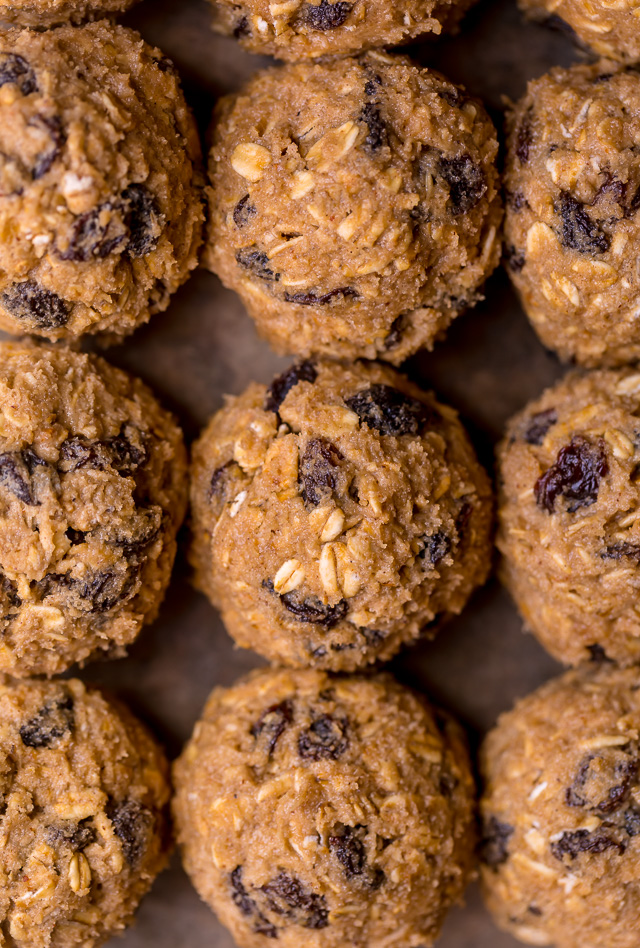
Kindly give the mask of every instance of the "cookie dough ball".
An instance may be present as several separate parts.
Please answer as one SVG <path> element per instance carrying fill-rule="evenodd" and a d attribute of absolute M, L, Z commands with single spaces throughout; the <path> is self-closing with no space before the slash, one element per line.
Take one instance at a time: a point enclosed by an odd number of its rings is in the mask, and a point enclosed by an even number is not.
<path fill-rule="evenodd" d="M 511 421 L 499 452 L 501 480 L 499 547 L 504 555 L 503 576 L 530 628 L 555 658 L 570 664 L 607 657 L 624 664 L 640 661 L 640 616 L 637 609 L 640 586 L 640 376 L 635 368 L 572 374 L 545 393 Z"/>
<path fill-rule="evenodd" d="M 192 555 L 198 585 L 221 610 L 227 629 L 237 642 L 281 663 L 353 670 L 377 659 L 388 659 L 427 626 L 432 636 L 441 619 L 461 611 L 473 589 L 487 578 L 491 556 L 490 533 L 492 506 L 489 482 L 454 411 L 440 404 L 393 370 L 378 365 L 296 364 L 269 387 L 253 384 L 213 417 L 193 450 L 192 504 L 194 536 Z"/>
<path fill-rule="evenodd" d="M 53 339 L 76 337 L 83 333 L 126 334 L 148 320 L 150 314 L 166 308 L 170 297 L 196 265 L 202 220 L 198 138 L 172 65 L 133 31 L 102 22 L 79 27 L 66 26 L 47 32 L 9 30 L 0 34 L 0 326 L 13 334 L 33 333 Z"/>
<path fill-rule="evenodd" d="M 495 161 L 497 146 L 495 129 L 481 105 L 436 73 L 412 64 L 409 59 L 372 53 L 357 59 L 280 67 L 257 74 L 241 92 L 221 101 L 210 159 L 210 219 L 205 262 L 231 288 L 239 293 L 261 332 L 278 351 L 307 355 L 312 352 L 343 357 L 382 358 L 397 364 L 422 346 L 431 347 L 458 313 L 479 299 L 479 288 L 498 260 L 501 210 Z"/>
<path fill-rule="evenodd" d="M 622 364 L 640 358 L 640 329 L 638 303 L 640 283 L 637 254 L 640 237 L 640 73 L 603 62 L 597 65 L 558 69 L 529 84 L 528 92 L 511 114 L 506 180 L 508 192 L 506 223 L 507 267 L 526 311 L 543 343 L 561 355 L 589 366 Z"/>
<path fill-rule="evenodd" d="M 567 25 L 575 34 L 577 39 L 600 55 L 630 63 L 640 61 L 640 15 L 637 0 L 616 0 L 615 4 L 607 0 L 526 0 L 519 0 L 520 8 L 532 19 L 542 20 L 553 19 Z"/>
<path fill-rule="evenodd" d="M 105 16 L 120 15 L 130 8 L 136 0 L 0 0 L 0 24 L 34 28 L 50 27 L 65 23 L 79 23 L 85 20 L 92 20 Z"/>
<path fill-rule="evenodd" d="M 165 755 L 141 724 L 124 708 L 109 702 L 97 691 L 87 691 L 79 680 L 70 681 L 17 683 L 0 685 L 0 795 L 2 802 L 0 862 L 0 914 L 4 944 L 20 948 L 92 948 L 118 933 L 130 922 L 137 905 L 167 861 L 168 839 L 166 808 L 169 796 Z"/>
<path fill-rule="evenodd" d="M 394 46 L 429 33 L 437 35 L 443 31 L 454 28 L 474 0 L 403 0 L 395 5 L 389 0 L 376 0 L 372 4 L 360 0 L 314 0 L 293 0 L 287 3 L 271 4 L 266 0 L 211 0 L 214 11 L 214 27 L 218 32 L 236 37 L 241 45 L 252 52 L 272 55 L 280 59 L 295 61 L 334 54 L 348 54 L 378 46 Z"/>
<path fill-rule="evenodd" d="M 146 386 L 98 358 L 47 346 L 1 343 L 0 348 L 0 403 L 3 407 L 0 438 L 0 671 L 19 676 L 59 672 L 97 652 L 120 657 L 144 624 L 154 619 L 168 584 L 176 547 L 175 539 L 186 505 L 186 459 L 182 436 L 172 417 L 162 409 Z"/>
<path fill-rule="evenodd" d="M 640 673 L 638 669 L 622 670 L 606 665 L 596 669 L 586 666 L 548 683 L 504 714 L 487 738 L 481 754 L 481 771 L 486 785 L 481 807 L 484 836 L 481 852 L 483 886 L 487 903 L 498 925 L 528 944 L 578 948 L 639 948 L 638 915 L 640 911 Z"/>
<path fill-rule="evenodd" d="M 302 945 L 318 948 L 416 948 L 433 944 L 449 906 L 460 899 L 473 861 L 473 783 L 461 730 L 450 720 L 437 716 L 423 698 L 396 684 L 390 676 L 338 679 L 317 671 L 260 670 L 228 690 L 214 690 L 191 739 L 175 767 L 174 809 L 185 867 L 201 897 L 214 909 L 241 948 L 262 948 L 274 943 L 290 948 Z"/>

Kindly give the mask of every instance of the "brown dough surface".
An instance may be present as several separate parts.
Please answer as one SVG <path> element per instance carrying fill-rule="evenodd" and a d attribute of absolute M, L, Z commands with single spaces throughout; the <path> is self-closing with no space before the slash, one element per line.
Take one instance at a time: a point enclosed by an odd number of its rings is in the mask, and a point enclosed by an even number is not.
<path fill-rule="evenodd" d="M 36 28 L 50 27 L 61 24 L 72 23 L 76 24 L 84 21 L 120 15 L 130 8 L 136 0 L 0 0 L 0 24 L 23 27 Z"/>
<path fill-rule="evenodd" d="M 185 103 L 173 65 L 131 30 L 101 22 L 78 27 L 64 26 L 50 31 L 10 30 L 0 33 L 0 231 L 0 328 L 16 334 L 29 332 L 55 339 L 75 337 L 85 332 L 124 336 L 168 305 L 170 297 L 196 265 L 202 226 L 200 148 L 195 125 Z"/>
<path fill-rule="evenodd" d="M 481 847 L 482 881 L 487 904 L 497 924 L 530 945 L 554 945 L 558 948 L 637 948 L 640 944 L 640 697 L 640 673 L 638 668 L 623 670 L 608 665 L 595 669 L 586 665 L 546 684 L 500 717 L 497 727 L 488 735 L 481 754 L 481 772 L 486 785 L 481 805 L 484 839 Z"/>
<path fill-rule="evenodd" d="M 167 764 L 162 751 L 143 726 L 123 707 L 109 702 L 97 691 L 86 691 L 81 681 L 0 684 L 0 792 L 3 812 L 0 830 L 0 925 L 3 945 L 15 948 L 93 948 L 124 929 L 156 875 L 166 865 L 169 841 L 166 807 L 169 797 Z"/>
<path fill-rule="evenodd" d="M 301 363 L 276 379 L 270 388 L 254 384 L 214 416 L 193 449 L 192 504 L 194 541 L 191 553 L 198 585 L 221 610 L 224 622 L 237 643 L 278 662 L 351 671 L 377 659 L 387 659 L 422 631 L 433 636 L 442 618 L 462 611 L 472 590 L 486 579 L 491 562 L 491 488 L 455 412 L 420 390 L 395 371 L 379 365 L 324 363 Z"/>
<path fill-rule="evenodd" d="M 495 161 L 497 146 L 495 129 L 482 106 L 438 74 L 416 66 L 408 59 L 378 52 L 328 63 L 283 66 L 257 74 L 239 93 L 221 100 L 210 158 L 209 227 L 204 262 L 241 296 L 260 333 L 279 351 L 305 355 L 316 351 L 330 356 L 380 358 L 398 364 L 422 346 L 431 347 L 457 314 L 480 299 L 479 288 L 498 262 L 501 207 Z"/>
<path fill-rule="evenodd" d="M 174 811 L 185 867 L 201 896 L 216 912 L 241 948 L 266 948 L 274 943 L 289 948 L 416 948 L 433 944 L 449 905 L 460 900 L 474 859 L 473 783 L 461 730 L 453 721 L 436 716 L 422 697 L 400 686 L 389 676 L 334 678 L 319 671 L 260 670 L 227 690 L 215 689 L 174 771 Z"/>
<path fill-rule="evenodd" d="M 186 458 L 182 435 L 172 417 L 164 411 L 144 384 L 97 358 L 47 346 L 3 342 L 0 346 L 0 622 L 0 671 L 20 676 L 59 672 L 97 652 L 122 655 L 144 624 L 154 619 L 168 584 L 176 547 L 175 537 L 186 506 Z"/>
<path fill-rule="evenodd" d="M 556 659 L 572 664 L 605 655 L 623 664 L 640 661 L 640 617 L 638 610 L 640 583 L 640 375 L 633 369 L 572 373 L 525 408 L 510 423 L 499 451 L 501 486 L 498 545 L 504 556 L 503 576 L 528 625 Z"/>
<path fill-rule="evenodd" d="M 510 115 L 506 183 L 508 192 L 505 237 L 508 270 L 526 311 L 543 343 L 561 355 L 589 366 L 622 364 L 640 358 L 640 271 L 638 256 L 640 235 L 640 73 L 604 61 L 597 65 L 558 69 L 529 83 L 528 91 Z"/>
<path fill-rule="evenodd" d="M 519 0 L 519 4 L 524 13 L 534 19 L 559 18 L 573 30 L 578 40 L 583 44 L 590 47 L 599 55 L 626 62 L 632 63 L 640 60 L 640 3 L 636 0 L 556 0 Z"/>

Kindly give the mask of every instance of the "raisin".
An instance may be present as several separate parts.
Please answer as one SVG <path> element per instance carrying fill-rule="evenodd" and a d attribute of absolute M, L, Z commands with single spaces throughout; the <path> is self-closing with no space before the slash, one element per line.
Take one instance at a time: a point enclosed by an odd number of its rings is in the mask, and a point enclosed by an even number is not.
<path fill-rule="evenodd" d="M 508 845 L 515 828 L 507 823 L 502 822 L 492 815 L 483 824 L 482 838 L 479 849 L 479 859 L 485 864 L 494 869 L 506 862 L 509 857 Z"/>
<path fill-rule="evenodd" d="M 241 866 L 237 866 L 230 875 L 231 893 L 232 900 L 243 916 L 254 918 L 254 931 L 259 934 L 262 934 L 270 938 L 277 938 L 277 930 L 262 914 L 258 909 L 255 901 L 251 898 L 244 885 L 242 877 L 243 874 Z"/>
<path fill-rule="evenodd" d="M 454 87 L 444 88 L 437 90 L 438 98 L 440 98 L 452 107 L 458 107 L 464 98 L 460 91 Z"/>
<path fill-rule="evenodd" d="M 364 637 L 368 645 L 375 647 L 379 646 L 386 638 L 388 633 L 385 631 L 365 627 L 361 627 L 359 630 Z"/>
<path fill-rule="evenodd" d="M 626 756 L 621 760 L 618 751 L 607 754 L 589 755 L 583 760 L 571 785 L 565 792 L 566 804 L 572 807 L 584 807 L 604 813 L 609 813 L 619 808 L 626 800 L 630 790 L 638 774 L 638 760 Z"/>
<path fill-rule="evenodd" d="M 328 841 L 329 848 L 344 868 L 347 878 L 351 879 L 356 876 L 360 876 L 365 870 L 367 863 L 365 846 L 362 837 L 366 831 L 366 827 L 355 827 L 345 826 L 340 834 L 329 836 Z"/>
<path fill-rule="evenodd" d="M 243 15 L 237 22 L 233 31 L 233 35 L 236 39 L 251 33 L 249 22 L 247 17 Z"/>
<path fill-rule="evenodd" d="M 386 352 L 396 347 L 401 342 L 404 331 L 406 327 L 406 314 L 402 314 L 395 318 L 391 325 L 388 333 L 384 341 L 384 348 Z"/>
<path fill-rule="evenodd" d="M 67 438 L 61 445 L 58 466 L 59 470 L 64 473 L 71 473 L 79 469 L 86 468 L 104 470 L 110 466 L 111 458 L 102 442 L 89 440 L 81 436 Z"/>
<path fill-rule="evenodd" d="M 40 467 L 49 467 L 48 462 L 36 453 L 31 446 L 28 446 L 22 450 L 21 455 L 23 460 L 26 465 L 28 470 L 31 475 Z"/>
<path fill-rule="evenodd" d="M 425 559 L 428 555 L 429 562 L 435 566 L 442 561 L 451 549 L 451 540 L 444 532 L 439 531 L 425 538 L 425 544 L 419 555 Z"/>
<path fill-rule="evenodd" d="M 604 648 L 600 645 L 596 643 L 585 647 L 590 655 L 590 661 L 596 663 L 602 663 L 612 661 L 608 657 Z"/>
<path fill-rule="evenodd" d="M 21 94 L 25 96 L 38 91 L 37 81 L 33 70 L 22 56 L 12 53 L 2 52 L 0 55 L 0 86 L 7 84 L 12 84 L 17 86 Z"/>
<path fill-rule="evenodd" d="M 111 541 L 115 546 L 121 549 L 127 558 L 135 557 L 147 548 L 155 540 L 159 533 L 162 525 L 162 509 L 156 506 L 151 506 L 147 508 L 139 508 L 136 518 L 129 522 L 126 531 L 115 536 Z"/>
<path fill-rule="evenodd" d="M 531 146 L 533 142 L 532 115 L 532 111 L 530 107 L 523 117 L 516 132 L 516 138 L 515 153 L 521 165 L 528 163 Z"/>
<path fill-rule="evenodd" d="M 18 608 L 22 605 L 22 600 L 18 594 L 17 588 L 16 584 L 5 575 L 0 573 L 0 587 L 11 605 Z M 6 609 L 5 611 L 5 619 L 6 617 Z"/>
<path fill-rule="evenodd" d="M 346 600 L 342 599 L 332 606 L 322 603 L 316 596 L 301 600 L 293 593 L 286 593 L 280 597 L 285 608 L 293 614 L 298 621 L 321 625 L 330 630 L 345 617 L 348 611 L 348 605 Z"/>
<path fill-rule="evenodd" d="M 42 287 L 33 281 L 28 280 L 13 284 L 1 294 L 0 299 L 10 314 L 16 318 L 33 324 L 36 329 L 47 329 L 58 328 L 66 324 L 70 315 L 70 305 L 53 292 Z"/>
<path fill-rule="evenodd" d="M 539 507 L 552 513 L 558 496 L 563 496 L 573 502 L 567 511 L 571 513 L 582 507 L 591 505 L 597 500 L 601 478 L 606 476 L 609 470 L 603 439 L 595 445 L 582 436 L 575 436 L 570 443 L 559 451 L 556 462 L 537 481 L 534 488 L 536 500 Z"/>
<path fill-rule="evenodd" d="M 314 761 L 325 760 L 336 760 L 345 753 L 349 745 L 349 740 L 347 734 L 347 721 L 343 719 L 337 719 L 328 714 L 322 714 L 315 718 L 309 727 L 300 733 L 298 740 L 298 750 L 301 758 Z"/>
<path fill-rule="evenodd" d="M 236 254 L 236 260 L 239 265 L 245 269 L 251 271 L 252 274 L 261 280 L 277 282 L 280 278 L 280 274 L 273 271 L 270 266 L 270 262 L 267 254 L 263 251 L 256 249 L 256 244 L 252 246 L 240 249 Z"/>
<path fill-rule="evenodd" d="M 483 169 L 467 154 L 453 158 L 441 157 L 438 164 L 438 169 L 440 174 L 449 186 L 449 199 L 451 203 L 451 211 L 454 216 L 470 212 L 478 203 L 487 190 L 486 178 Z"/>
<path fill-rule="evenodd" d="M 250 195 L 247 194 L 239 200 L 234 209 L 233 214 L 233 218 L 234 222 L 238 228 L 245 226 L 257 213 L 255 206 L 250 203 Z"/>
<path fill-rule="evenodd" d="M 17 452 L 7 452 L 0 455 L 0 485 L 10 491 L 20 501 L 30 506 L 35 506 L 39 503 L 35 498 L 28 468 L 21 454 Z"/>
<path fill-rule="evenodd" d="M 95 829 L 87 824 L 90 817 L 77 823 L 73 822 L 48 827 L 46 833 L 47 842 L 53 845 L 59 844 L 68 845 L 75 852 L 84 850 L 89 845 L 96 841 L 97 835 Z"/>
<path fill-rule="evenodd" d="M 267 756 L 271 756 L 281 735 L 293 720 L 293 705 L 289 699 L 266 709 L 251 729 L 252 736 L 257 737 L 265 736 L 267 747 Z"/>
<path fill-rule="evenodd" d="M 29 123 L 33 125 L 43 127 L 51 139 L 51 145 L 36 157 L 32 173 L 34 180 L 37 180 L 49 171 L 53 164 L 59 156 L 65 140 L 65 136 L 62 127 L 62 123 L 59 116 L 37 116 Z"/>
<path fill-rule="evenodd" d="M 304 3 L 299 18 L 303 25 L 312 30 L 325 31 L 336 29 L 344 23 L 352 10 L 353 4 L 344 0 L 332 3 L 327 0 L 321 0 L 320 4 Z"/>
<path fill-rule="evenodd" d="M 112 824 L 115 835 L 120 839 L 124 856 L 129 865 L 133 866 L 137 864 L 147 848 L 147 841 L 154 823 L 154 817 L 149 809 L 137 801 L 133 800 L 126 800 L 119 802 L 110 800 L 106 808 L 106 813 Z"/>
<path fill-rule="evenodd" d="M 87 533 L 70 527 L 69 526 L 65 532 L 66 537 L 70 540 L 71 545 L 79 545 L 86 542 Z"/>
<path fill-rule="evenodd" d="M 110 454 L 112 467 L 122 476 L 132 476 L 139 467 L 144 464 L 147 458 L 147 453 L 144 447 L 140 433 L 131 426 L 127 426 L 119 435 L 107 440 L 104 444 Z M 138 441 L 138 445 L 133 443 L 132 438 Z"/>
<path fill-rule="evenodd" d="M 406 434 L 416 435 L 429 416 L 429 409 L 423 403 L 388 385 L 376 383 L 369 388 L 361 391 L 345 399 L 345 404 L 358 415 L 362 422 L 382 434 L 398 436 Z"/>
<path fill-rule="evenodd" d="M 526 199 L 522 191 L 518 190 L 514 192 L 507 192 L 507 202 L 512 209 L 517 212 L 523 209 L 527 203 Z"/>
<path fill-rule="evenodd" d="M 49 573 L 35 585 L 43 599 L 64 589 L 68 590 L 72 596 L 77 597 L 79 608 L 95 613 L 103 613 L 109 611 L 129 595 L 137 577 L 137 569 L 128 567 L 123 570 L 108 568 L 103 571 L 93 573 L 88 569 L 85 579 L 74 579 L 70 573 L 63 574 Z"/>
<path fill-rule="evenodd" d="M 324 896 L 308 891 L 297 878 L 293 877 L 281 871 L 276 878 L 262 887 L 271 910 L 291 920 L 302 927 L 315 930 L 322 929 L 328 926 L 328 910 Z"/>
<path fill-rule="evenodd" d="M 564 832 L 559 840 L 552 843 L 550 849 L 555 858 L 563 862 L 566 855 L 572 860 L 582 853 L 600 854 L 610 849 L 617 849 L 619 853 L 624 852 L 624 846 L 603 832 L 593 832 L 583 829 L 572 832 Z"/>
<path fill-rule="evenodd" d="M 285 301 L 301 305 L 325 305 L 339 299 L 352 298 L 358 298 L 359 294 L 353 287 L 341 287 L 320 295 L 315 294 L 310 292 L 305 294 L 301 292 L 292 294 L 285 292 L 284 297 Z"/>
<path fill-rule="evenodd" d="M 129 257 L 144 257 L 154 250 L 158 243 L 161 219 L 160 213 L 154 198 L 143 184 L 131 184 L 122 193 L 121 198 L 124 220 L 128 233 L 128 240 L 126 250 Z"/>
<path fill-rule="evenodd" d="M 367 150 L 371 152 L 377 152 L 388 143 L 388 138 L 387 127 L 381 116 L 380 109 L 377 103 L 367 102 L 363 107 L 360 118 L 366 125 L 368 130 L 364 141 L 364 145 Z"/>
<path fill-rule="evenodd" d="M 366 81 L 364 88 L 364 95 L 369 98 L 376 96 L 382 83 L 381 75 L 375 74 L 374 76 Z M 365 69 L 371 68 L 365 63 Z"/>
<path fill-rule="evenodd" d="M 615 203 L 623 206 L 627 190 L 627 185 L 618 179 L 609 171 L 604 172 L 605 179 L 602 185 L 599 187 L 594 199 L 594 203 L 598 201 L 602 196 L 610 195 Z"/>
<path fill-rule="evenodd" d="M 562 224 L 560 238 L 564 247 L 586 255 L 606 253 L 610 246 L 610 239 L 608 235 L 602 232 L 598 223 L 590 218 L 582 204 L 568 192 L 562 191 L 555 207 L 556 213 L 560 216 Z"/>
<path fill-rule="evenodd" d="M 631 806 L 625 813 L 624 818 L 624 831 L 631 837 L 635 837 L 640 835 L 640 811 Z"/>
<path fill-rule="evenodd" d="M 105 224 L 101 219 L 113 209 L 111 202 L 106 202 L 93 210 L 77 217 L 73 225 L 69 242 L 67 249 L 58 253 L 59 259 L 77 262 L 85 262 L 94 258 L 103 259 L 126 243 L 127 237 L 125 233 L 109 235 L 110 219 Z"/>
<path fill-rule="evenodd" d="M 525 265 L 526 259 L 523 252 L 517 251 L 515 247 L 509 245 L 504 248 L 504 255 L 507 267 L 513 272 L 517 273 L 521 272 Z"/>
<path fill-rule="evenodd" d="M 343 456 L 336 446 L 326 438 L 315 438 L 308 442 L 300 460 L 299 476 L 302 487 L 302 496 L 306 504 L 313 506 L 318 506 L 329 500 L 337 486 L 337 475 Z"/>
<path fill-rule="evenodd" d="M 65 696 L 47 704 L 41 711 L 19 728 L 20 737 L 24 745 L 35 749 L 48 748 L 56 741 L 72 731 L 74 726 L 73 698 L 69 695 Z"/>
<path fill-rule="evenodd" d="M 303 361 L 292 366 L 283 373 L 275 378 L 268 390 L 264 406 L 265 411 L 277 412 L 291 389 L 296 386 L 299 382 L 304 381 L 311 383 L 316 382 L 317 372 L 313 363 L 309 361 Z"/>
<path fill-rule="evenodd" d="M 556 424 L 558 419 L 556 410 L 552 408 L 537 413 L 530 417 L 523 435 L 525 442 L 531 445 L 538 446 L 542 444 L 546 435 L 550 429 Z"/>
<path fill-rule="evenodd" d="M 635 559 L 640 563 L 640 546 L 636 544 L 632 544 L 624 541 L 607 546 L 600 554 L 603 559 L 610 559 L 619 560 L 625 557 L 629 557 Z"/>

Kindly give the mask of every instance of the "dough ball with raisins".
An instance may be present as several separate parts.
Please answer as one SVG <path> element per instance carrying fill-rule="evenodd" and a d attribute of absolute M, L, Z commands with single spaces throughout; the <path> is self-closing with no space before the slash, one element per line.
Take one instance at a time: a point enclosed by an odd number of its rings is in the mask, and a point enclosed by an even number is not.
<path fill-rule="evenodd" d="M 441 620 L 462 610 L 474 588 L 485 580 L 490 567 L 492 504 L 490 486 L 456 414 L 391 369 L 379 365 L 301 362 L 274 380 L 270 388 L 254 383 L 213 417 L 193 450 L 192 504 L 194 537 L 192 556 L 198 585 L 221 610 L 224 623 L 237 643 L 284 664 L 352 670 L 379 659 L 387 659 L 420 634 L 434 635 Z"/>
<path fill-rule="evenodd" d="M 319 671 L 260 670 L 229 689 L 215 689 L 174 771 L 174 811 L 185 867 L 201 897 L 214 909 L 241 948 L 259 948 L 274 943 L 290 948 L 306 945 L 316 948 L 371 948 L 424 948 L 436 939 L 447 909 L 461 898 L 474 859 L 473 782 L 462 732 L 453 721 L 433 711 L 424 698 L 398 685 L 390 676 L 336 678 Z"/>
<path fill-rule="evenodd" d="M 273 5 L 266 0 L 211 0 L 214 12 L 214 29 L 222 34 L 235 36 L 243 47 L 255 53 L 269 54 L 284 60 L 295 61 L 329 55 L 354 53 L 374 47 L 399 45 L 426 34 L 438 35 L 444 30 L 454 30 L 473 0 L 405 0 L 395 4 L 388 0 L 378 0 L 374 3 L 365 3 L 361 0 L 297 0 Z"/>
<path fill-rule="evenodd" d="M 19 948 L 91 948 L 122 932 L 154 879 L 166 864 L 169 846 L 167 803 L 169 799 L 168 768 L 163 752 L 143 726 L 123 707 L 109 702 L 98 692 L 86 689 L 80 680 L 0 684 L 0 798 L 2 809 L 0 860 L 0 915 L 4 944 Z"/>
<path fill-rule="evenodd" d="M 0 23 L 20 27 L 45 28 L 67 23 L 80 23 L 85 20 L 94 20 L 103 16 L 108 17 L 118 16 L 130 8 L 136 0 L 0 0 Z"/>
<path fill-rule="evenodd" d="M 176 547 L 176 534 L 186 506 L 186 457 L 181 433 L 170 414 L 163 410 L 145 385 L 98 358 L 48 346 L 0 343 L 0 402 L 2 406 L 0 452 L 0 671 L 19 676 L 56 673 L 95 654 L 122 655 L 144 624 L 154 619 L 168 584 Z"/>
<path fill-rule="evenodd" d="M 499 452 L 501 482 L 499 546 L 504 556 L 503 575 L 529 627 L 553 656 L 568 664 L 606 657 L 626 665 L 640 660 L 640 616 L 637 609 L 640 592 L 640 376 L 635 368 L 573 373 L 545 392 L 511 421 Z"/>
<path fill-rule="evenodd" d="M 0 34 L 0 328 L 15 334 L 31 333 L 54 339 L 69 339 L 89 332 L 123 337 L 148 320 L 151 314 L 166 308 L 172 295 L 196 265 L 202 226 L 200 151 L 195 125 L 188 110 L 173 65 L 145 43 L 135 31 L 101 22 L 79 27 L 64 26 L 50 31 L 10 30 Z"/>
<path fill-rule="evenodd" d="M 527 313 L 543 343 L 564 357 L 588 366 L 623 364 L 640 358 L 640 273 L 637 249 L 640 242 L 640 73 L 605 62 L 596 65 L 557 69 L 529 84 L 528 91 L 511 115 L 506 181 L 508 191 L 506 225 L 507 267 Z"/>
<path fill-rule="evenodd" d="M 495 162 L 497 143 L 495 129 L 482 106 L 438 74 L 414 65 L 409 59 L 373 52 L 360 58 L 280 67 L 257 74 L 242 91 L 221 101 L 210 159 L 210 216 L 205 261 L 226 285 L 239 293 L 260 331 L 277 350 L 302 355 L 321 353 L 329 356 L 379 358 L 398 364 L 422 346 L 431 348 L 457 314 L 480 299 L 480 287 L 498 261 L 501 208 Z"/>
<path fill-rule="evenodd" d="M 519 5 L 526 15 L 535 20 L 559 20 L 573 31 L 577 40 L 601 56 L 629 63 L 639 62 L 640 58 L 640 30 L 637 0 L 591 0 L 587 3 L 583 0 L 519 0 Z"/>
<path fill-rule="evenodd" d="M 483 839 L 480 850 L 484 896 L 497 924 L 527 944 L 575 948 L 638 948 L 640 897 L 640 670 L 605 666 L 584 666 L 547 683 L 501 716 L 495 729 L 488 735 L 481 753 L 481 768 L 485 789 L 481 805 Z"/>

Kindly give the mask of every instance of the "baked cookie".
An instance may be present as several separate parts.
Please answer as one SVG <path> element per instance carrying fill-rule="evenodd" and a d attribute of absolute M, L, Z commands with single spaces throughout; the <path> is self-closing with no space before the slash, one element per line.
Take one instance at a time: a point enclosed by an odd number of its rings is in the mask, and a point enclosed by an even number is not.
<path fill-rule="evenodd" d="M 568 664 L 607 657 L 624 664 L 640 661 L 640 616 L 637 610 L 640 580 L 640 376 L 634 368 L 571 374 L 528 406 L 511 421 L 499 452 L 501 487 L 498 545 L 504 556 L 502 574 L 529 627 L 553 656 Z"/>
<path fill-rule="evenodd" d="M 506 183 L 508 191 L 506 223 L 507 268 L 525 309 L 543 343 L 565 357 L 589 366 L 622 364 L 640 358 L 639 298 L 640 280 L 637 251 L 640 236 L 640 73 L 606 62 L 555 70 L 529 84 L 527 93 L 510 115 Z"/>
<path fill-rule="evenodd" d="M 252 52 L 272 55 L 280 59 L 294 61 L 330 55 L 356 53 L 373 47 L 398 45 L 429 33 L 439 35 L 442 31 L 454 29 L 474 0 L 403 0 L 395 5 L 389 0 L 378 0 L 368 4 L 360 0 L 310 0 L 288 0 L 284 3 L 272 4 L 265 0 L 211 0 L 214 12 L 214 28 L 217 32 L 236 37 L 244 48 Z"/>
<path fill-rule="evenodd" d="M 166 865 L 169 842 L 166 811 L 169 795 L 167 765 L 162 751 L 143 726 L 122 706 L 110 703 L 97 691 L 87 691 L 79 680 L 59 682 L 26 682 L 0 685 L 0 789 L 3 816 L 0 831 L 0 921 L 4 944 L 20 948 L 91 948 L 122 932 L 154 878 Z"/>
<path fill-rule="evenodd" d="M 607 665 L 596 668 L 585 666 L 548 683 L 517 704 L 514 710 L 500 717 L 497 727 L 488 735 L 481 754 L 481 772 L 486 785 L 481 806 L 484 839 L 481 847 L 482 879 L 485 898 L 497 924 L 528 944 L 576 948 L 639 948 L 638 915 L 640 911 L 640 673 L 638 668 L 623 670 Z"/>
<path fill-rule="evenodd" d="M 498 261 L 501 209 L 495 160 L 497 145 L 495 129 L 482 106 L 438 74 L 419 67 L 406 58 L 376 52 L 354 59 L 277 67 L 257 74 L 241 92 L 220 102 L 210 159 L 209 226 L 204 261 L 228 287 L 238 291 L 261 333 L 279 351 L 307 355 L 314 352 L 343 357 L 381 358 L 397 364 L 422 346 L 431 347 L 457 314 L 480 298 L 479 288 Z"/>
<path fill-rule="evenodd" d="M 34 28 L 46 28 L 65 23 L 80 23 L 86 20 L 94 20 L 104 16 L 110 17 L 122 14 L 132 6 L 135 0 L 0 0 L 0 24 Z"/>
<path fill-rule="evenodd" d="M 182 436 L 172 417 L 162 409 L 146 386 L 98 358 L 48 346 L 0 343 L 0 629 L 0 671 L 19 676 L 60 672 L 98 652 L 121 656 L 145 623 L 154 619 L 168 584 L 176 547 L 175 539 L 186 505 L 186 459 Z"/>
<path fill-rule="evenodd" d="M 85 332 L 124 336 L 168 305 L 169 298 L 196 265 L 203 217 L 197 132 L 171 63 L 144 42 L 136 32 L 103 21 L 80 27 L 65 26 L 46 32 L 11 30 L 0 33 L 0 260 L 0 328 L 15 334 L 33 333 L 55 339 L 76 337 Z"/>
<path fill-rule="evenodd" d="M 625 62 L 631 63 L 640 61 L 640 4 L 635 0 L 587 0 L 519 0 L 519 4 L 524 13 L 533 19 L 540 20 L 552 19 L 568 26 L 575 34 L 577 40 L 600 55 Z"/>
<path fill-rule="evenodd" d="M 281 663 L 351 671 L 377 659 L 387 659 L 422 632 L 433 637 L 441 620 L 462 610 L 474 588 L 486 579 L 490 566 L 492 503 L 489 482 L 454 411 L 440 404 L 393 370 L 379 365 L 303 362 L 289 369 L 268 387 L 254 384 L 215 415 L 194 447 L 192 477 L 193 544 L 191 553 L 197 584 L 221 610 L 226 627 L 237 643 Z"/>
<path fill-rule="evenodd" d="M 451 720 L 438 717 L 423 698 L 398 685 L 387 675 L 364 678 L 333 678 L 319 671 L 260 670 L 229 689 L 215 689 L 174 771 L 174 811 L 185 867 L 201 897 L 214 909 L 241 948 L 263 948 L 276 942 L 284 948 L 344 948 L 416 948 L 433 944 L 450 904 L 460 900 L 474 859 L 473 784 L 462 732 Z"/>

